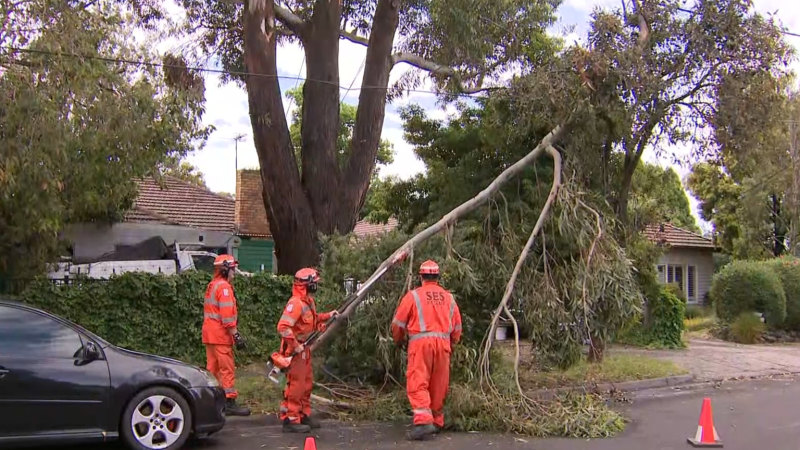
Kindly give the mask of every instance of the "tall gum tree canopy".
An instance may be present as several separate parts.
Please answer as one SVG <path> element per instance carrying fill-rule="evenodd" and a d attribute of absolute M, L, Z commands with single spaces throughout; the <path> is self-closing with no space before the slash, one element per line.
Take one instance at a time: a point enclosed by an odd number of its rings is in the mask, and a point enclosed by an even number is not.
<path fill-rule="evenodd" d="M 552 55 L 556 44 L 544 31 L 555 20 L 554 12 L 561 0 L 512 0 L 501 2 L 489 0 L 319 0 L 315 1 L 231 0 L 181 0 L 190 30 L 201 33 L 203 53 L 218 58 L 227 70 L 247 75 L 226 77 L 246 86 L 255 144 L 260 163 L 266 211 L 276 243 L 279 273 L 287 273 L 318 262 L 318 234 L 348 233 L 353 229 L 363 205 L 376 164 L 386 103 L 409 89 L 419 87 L 427 74 L 442 93 L 476 92 L 498 80 L 496 75 L 507 70 L 538 66 L 539 61 Z M 278 45 L 285 42 L 299 43 L 305 51 L 306 79 L 304 84 L 301 135 L 301 171 L 296 161 L 278 79 Z M 339 55 L 341 39 L 367 48 L 354 127 L 346 158 L 340 158 L 336 149 L 340 128 Z M 412 67 L 394 86 L 389 85 L 391 70 L 402 63 Z M 136 0 L 140 4 L 156 3 Z"/>
<path fill-rule="evenodd" d="M 735 74 L 744 80 L 766 74 L 777 77 L 787 70 L 790 53 L 779 28 L 772 18 L 754 13 L 751 0 L 697 0 L 690 2 L 679 0 L 624 0 L 616 10 L 598 10 L 593 14 L 588 47 L 585 52 L 575 52 L 576 69 L 592 91 L 591 99 L 598 116 L 606 119 L 607 144 L 604 151 L 610 156 L 615 150 L 624 153 L 623 169 L 616 183 L 618 191 L 613 201 L 622 222 L 628 223 L 628 204 L 634 174 L 646 150 L 662 151 L 666 145 L 681 143 L 696 144 L 695 149 L 718 151 L 720 146 L 706 132 L 714 123 L 724 82 Z"/>

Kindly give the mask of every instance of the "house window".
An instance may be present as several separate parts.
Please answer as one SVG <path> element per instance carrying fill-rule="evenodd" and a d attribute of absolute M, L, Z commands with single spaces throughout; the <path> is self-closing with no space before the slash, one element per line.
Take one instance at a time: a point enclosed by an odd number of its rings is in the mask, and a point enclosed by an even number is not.
<path fill-rule="evenodd" d="M 692 300 L 692 301 L 696 300 L 696 267 L 691 265 L 687 267 L 687 296 L 688 300 Z"/>
<path fill-rule="evenodd" d="M 684 266 L 680 265 L 657 265 L 658 278 L 660 282 L 666 284 L 673 283 L 677 284 L 682 291 L 686 293 L 686 285 L 684 277 Z M 691 266 L 691 276 L 694 277 L 694 266 Z M 692 287 L 695 282 L 692 281 Z"/>

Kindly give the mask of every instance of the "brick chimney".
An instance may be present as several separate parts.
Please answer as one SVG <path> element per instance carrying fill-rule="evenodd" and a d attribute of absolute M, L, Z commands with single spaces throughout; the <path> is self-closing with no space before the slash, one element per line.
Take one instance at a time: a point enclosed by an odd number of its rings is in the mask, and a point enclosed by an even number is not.
<path fill-rule="evenodd" d="M 240 235 L 254 237 L 271 237 L 271 231 L 270 231 L 263 200 L 263 192 L 260 171 L 256 169 L 249 169 L 237 171 L 236 189 L 235 222 Z"/>

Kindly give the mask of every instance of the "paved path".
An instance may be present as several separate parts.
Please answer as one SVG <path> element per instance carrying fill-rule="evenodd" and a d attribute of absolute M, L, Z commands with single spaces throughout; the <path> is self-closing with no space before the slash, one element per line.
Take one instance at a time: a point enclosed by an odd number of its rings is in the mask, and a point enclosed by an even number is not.
<path fill-rule="evenodd" d="M 800 373 L 800 344 L 750 345 L 743 345 L 716 340 L 694 339 L 689 341 L 689 348 L 682 350 L 648 350 L 632 348 L 620 348 L 612 349 L 612 353 L 641 354 L 661 359 L 670 360 L 690 371 L 699 380 L 717 380 L 747 377 L 756 377 L 789 373 Z"/>

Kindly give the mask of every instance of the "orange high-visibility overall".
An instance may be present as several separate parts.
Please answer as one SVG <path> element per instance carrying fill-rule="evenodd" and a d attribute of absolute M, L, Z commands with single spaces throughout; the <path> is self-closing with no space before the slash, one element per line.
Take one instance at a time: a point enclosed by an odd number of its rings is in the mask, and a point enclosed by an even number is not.
<path fill-rule="evenodd" d="M 205 293 L 204 312 L 204 320 L 202 330 L 202 342 L 206 345 L 207 368 L 218 380 L 224 389 L 227 398 L 236 398 L 238 394 L 235 388 L 235 368 L 233 350 L 233 339 L 228 330 L 237 326 L 237 307 L 233 289 L 228 280 L 220 276 L 216 275 L 209 284 Z"/>
<path fill-rule="evenodd" d="M 407 393 L 414 415 L 413 424 L 418 425 L 433 424 L 441 428 L 444 424 L 443 405 L 449 386 L 451 345 L 459 342 L 462 332 L 461 315 L 457 304 L 451 293 L 441 287 L 434 281 L 425 281 L 421 287 L 407 293 L 402 299 L 393 319 L 391 329 L 394 340 L 399 344 L 408 336 Z"/>
<path fill-rule="evenodd" d="M 277 328 L 278 334 L 282 337 L 280 352 L 284 355 L 288 356 L 293 354 L 298 345 L 304 343 L 314 330 L 324 331 L 325 323 L 330 317 L 331 313 L 317 313 L 314 299 L 307 292 L 305 285 L 296 282 L 293 287 L 293 294 L 286 306 L 278 323 Z M 301 418 L 311 416 L 310 397 L 313 385 L 313 378 L 310 349 L 306 348 L 301 353 L 294 355 L 286 374 L 287 384 L 284 393 L 284 399 L 280 406 L 280 420 L 296 424 L 301 423 Z"/>

